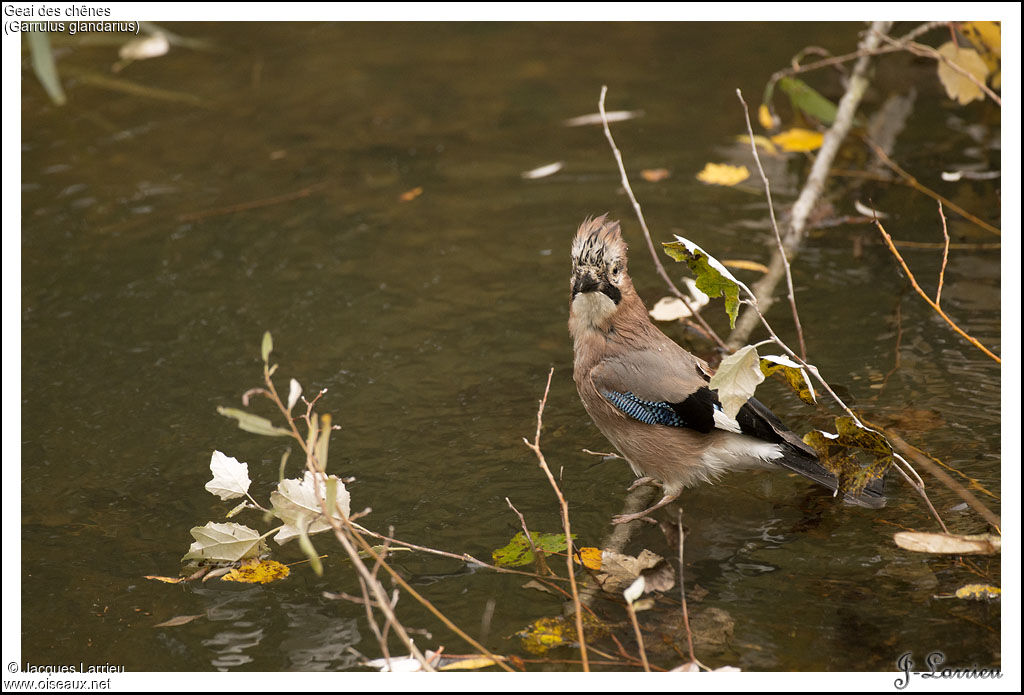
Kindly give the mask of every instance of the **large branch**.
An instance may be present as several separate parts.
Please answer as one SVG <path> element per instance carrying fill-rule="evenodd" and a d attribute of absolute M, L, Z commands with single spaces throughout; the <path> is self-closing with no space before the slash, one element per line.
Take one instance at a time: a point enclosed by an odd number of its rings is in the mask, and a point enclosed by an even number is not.
<path fill-rule="evenodd" d="M 790 260 L 797 254 L 806 234 L 807 221 L 823 191 L 827 177 L 842 142 L 850 131 L 856 111 L 869 84 L 867 73 L 871 56 L 867 54 L 877 49 L 881 41 L 881 35 L 887 34 L 892 22 L 874 22 L 859 44 L 858 50 L 865 53 L 857 61 L 845 93 L 840 101 L 835 121 L 825 134 L 823 142 L 804 187 L 793 206 L 790 225 L 783 237 L 783 246 L 787 256 Z M 779 251 L 775 251 L 769 264 L 769 272 L 751 286 L 762 313 L 766 313 L 773 302 L 775 288 L 785 275 L 785 263 Z M 726 341 L 730 349 L 734 350 L 747 343 L 753 330 L 759 323 L 757 312 L 748 307 L 738 320 L 736 327 Z"/>

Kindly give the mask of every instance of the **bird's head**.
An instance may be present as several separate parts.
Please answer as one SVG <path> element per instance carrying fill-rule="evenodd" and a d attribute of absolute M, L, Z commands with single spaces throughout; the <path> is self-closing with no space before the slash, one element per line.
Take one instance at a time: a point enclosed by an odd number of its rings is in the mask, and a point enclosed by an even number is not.
<path fill-rule="evenodd" d="M 607 219 L 607 214 L 593 219 L 589 218 L 582 223 L 577 231 L 572 245 L 571 306 L 574 314 L 592 324 L 604 324 L 615 312 L 625 295 L 632 291 L 632 284 L 627 272 L 627 246 L 622 238 L 619 223 Z"/>

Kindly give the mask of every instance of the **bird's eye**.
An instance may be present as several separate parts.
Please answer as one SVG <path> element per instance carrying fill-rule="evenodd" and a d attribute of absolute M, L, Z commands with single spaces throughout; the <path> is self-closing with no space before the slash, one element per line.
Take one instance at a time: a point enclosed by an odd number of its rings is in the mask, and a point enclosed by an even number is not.
<path fill-rule="evenodd" d="M 620 272 L 620 268 L 618 266 L 614 266 L 612 270 L 612 274 L 613 276 L 617 276 Z"/>

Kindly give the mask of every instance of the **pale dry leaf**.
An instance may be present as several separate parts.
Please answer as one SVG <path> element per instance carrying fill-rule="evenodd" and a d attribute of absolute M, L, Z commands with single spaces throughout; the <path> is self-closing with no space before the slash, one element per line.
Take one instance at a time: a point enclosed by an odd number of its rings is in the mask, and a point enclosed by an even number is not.
<path fill-rule="evenodd" d="M 948 96 L 962 105 L 985 98 L 981 87 L 965 75 L 951 67 L 944 61 L 940 61 L 938 65 L 938 76 Z M 983 58 L 972 48 L 961 48 L 951 41 L 939 46 L 938 53 L 942 56 L 976 78 L 978 82 L 984 83 L 989 70 Z"/>
<path fill-rule="evenodd" d="M 564 168 L 564 162 L 557 161 L 521 173 L 521 177 L 528 180 L 544 178 L 553 175 Z"/>
<path fill-rule="evenodd" d="M 248 473 L 247 463 L 240 462 L 233 457 L 229 457 L 219 451 L 214 451 L 211 458 L 210 469 L 214 478 L 205 485 L 205 489 L 225 500 L 241 497 L 246 494 L 251 483 Z"/>
<path fill-rule="evenodd" d="M 244 558 L 258 555 L 262 540 L 261 535 L 253 529 L 236 523 L 224 523 L 208 522 L 205 526 L 191 528 L 190 533 L 196 539 L 183 559 L 214 560 L 233 562 Z"/>
<path fill-rule="evenodd" d="M 185 615 L 177 616 L 161 623 L 154 625 L 155 628 L 164 627 L 174 627 L 187 624 L 199 618 L 205 617 L 205 614 L 198 614 L 194 615 Z"/>
<path fill-rule="evenodd" d="M 624 599 L 631 604 L 637 600 L 644 592 L 646 584 L 643 576 L 638 576 L 623 592 Z"/>
<path fill-rule="evenodd" d="M 968 536 L 938 533 L 914 532 L 905 531 L 894 534 L 894 541 L 899 547 L 910 551 L 961 555 L 968 554 L 994 554 L 1001 551 L 1001 537 L 988 534 Z"/>
<path fill-rule="evenodd" d="M 723 359 L 718 369 L 709 381 L 709 388 L 716 390 L 724 412 L 727 417 L 735 420 L 740 409 L 753 395 L 758 384 L 766 378 L 761 370 L 759 358 L 755 347 L 749 344 Z"/>
<path fill-rule="evenodd" d="M 570 127 L 574 127 L 598 124 L 602 124 L 603 122 L 600 112 L 578 116 L 563 121 L 563 125 Z M 641 116 L 645 113 L 641 110 L 634 110 L 632 111 L 605 111 L 605 117 L 608 123 L 618 122 L 633 119 Z"/>
<path fill-rule="evenodd" d="M 288 411 L 290 412 L 300 397 L 303 391 L 301 384 L 296 379 L 292 378 L 289 385 L 289 392 L 287 406 Z"/>
<path fill-rule="evenodd" d="M 301 529 L 306 527 L 306 533 L 310 535 L 330 529 L 331 525 L 322 512 L 321 501 L 326 499 L 326 486 L 323 479 L 315 479 L 314 474 L 307 469 L 302 480 L 294 479 L 281 480 L 276 491 L 271 493 L 272 512 L 286 524 L 277 531 L 274 538 L 280 545 L 301 535 Z M 328 477 L 336 482 L 336 510 L 339 506 L 344 517 L 350 516 L 350 495 L 341 479 L 333 475 Z M 333 518 L 341 519 L 334 509 Z"/>
<path fill-rule="evenodd" d="M 169 51 L 170 45 L 167 36 L 161 33 L 130 40 L 119 48 L 119 57 L 123 60 L 142 60 L 157 57 L 164 55 Z"/>

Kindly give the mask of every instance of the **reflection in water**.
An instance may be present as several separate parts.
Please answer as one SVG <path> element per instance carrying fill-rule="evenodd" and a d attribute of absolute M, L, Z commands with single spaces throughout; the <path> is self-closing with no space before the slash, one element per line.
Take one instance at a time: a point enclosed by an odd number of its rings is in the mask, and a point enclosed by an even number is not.
<path fill-rule="evenodd" d="M 312 604 L 284 603 L 280 606 L 288 615 L 288 627 L 280 646 L 281 651 L 288 657 L 288 669 L 299 671 L 327 671 L 347 669 L 357 666 L 359 661 L 349 648 L 358 644 L 360 637 L 356 620 L 339 618 L 337 608 L 330 605 L 323 607 Z"/>

